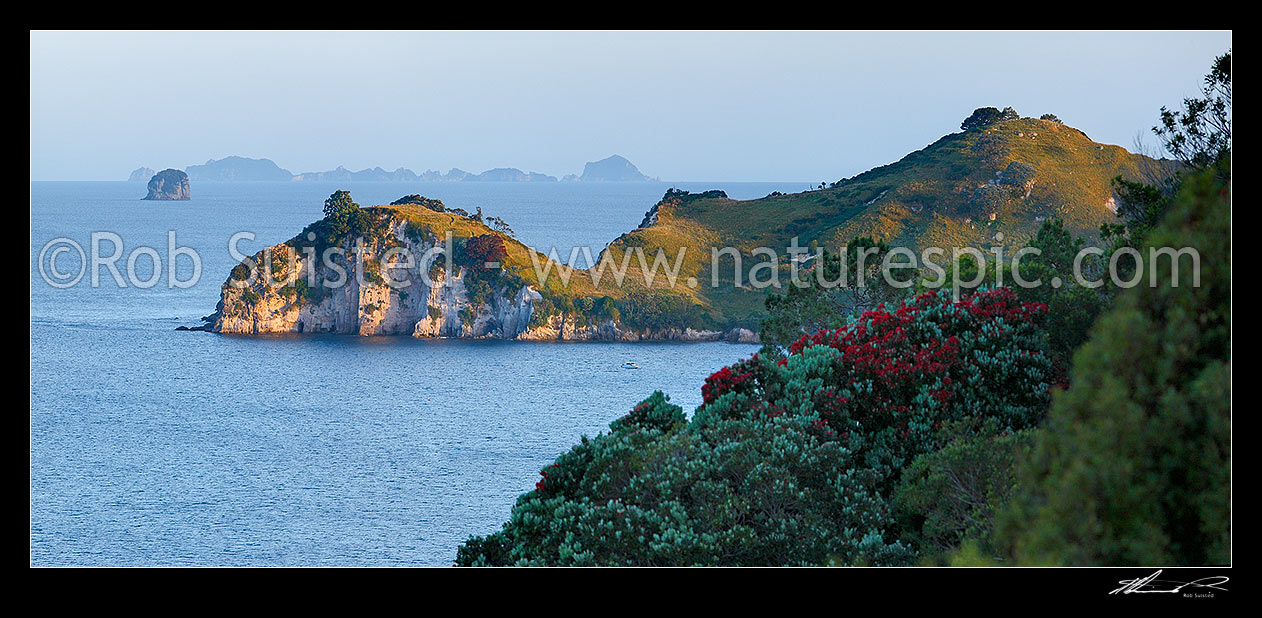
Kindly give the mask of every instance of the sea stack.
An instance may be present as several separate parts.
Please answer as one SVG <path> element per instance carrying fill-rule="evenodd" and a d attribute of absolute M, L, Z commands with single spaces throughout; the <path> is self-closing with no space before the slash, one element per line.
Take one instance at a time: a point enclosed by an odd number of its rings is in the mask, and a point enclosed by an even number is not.
<path fill-rule="evenodd" d="M 149 180 L 147 196 L 143 200 L 190 200 L 190 184 L 188 175 L 183 171 L 175 169 L 166 169 L 156 174 Z"/>

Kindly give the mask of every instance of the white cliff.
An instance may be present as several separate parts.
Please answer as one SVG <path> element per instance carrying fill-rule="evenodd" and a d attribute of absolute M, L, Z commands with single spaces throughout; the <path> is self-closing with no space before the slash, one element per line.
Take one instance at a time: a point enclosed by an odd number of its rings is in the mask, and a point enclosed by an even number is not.
<path fill-rule="evenodd" d="M 440 253 L 443 242 L 433 235 L 409 233 L 407 219 L 391 215 L 384 223 L 384 233 L 369 236 L 360 261 L 344 242 L 345 260 L 333 260 L 345 270 L 345 284 L 325 287 L 322 282 L 343 279 L 313 250 L 301 250 L 290 244 L 274 245 L 253 256 L 257 274 L 243 286 L 233 275 L 225 282 L 217 311 L 206 318 L 208 331 L 229 334 L 257 335 L 272 333 L 333 333 L 379 336 L 494 338 L 545 341 L 647 341 L 652 340 L 757 342 L 757 334 L 743 328 L 724 331 L 669 328 L 641 330 L 630 329 L 612 320 L 591 321 L 559 313 L 531 323 L 541 294 L 529 285 L 502 284 L 475 306 L 466 283 L 470 271 L 448 263 Z M 390 250 L 401 250 L 414 257 L 414 265 L 397 262 L 395 267 L 385 267 Z M 428 267 L 431 255 L 439 266 Z M 271 283 L 264 275 L 271 268 Z"/>

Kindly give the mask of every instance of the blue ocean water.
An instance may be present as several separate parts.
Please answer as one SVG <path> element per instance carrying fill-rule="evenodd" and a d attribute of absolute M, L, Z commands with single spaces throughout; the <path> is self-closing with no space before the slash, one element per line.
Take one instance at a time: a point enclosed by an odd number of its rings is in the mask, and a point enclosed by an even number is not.
<path fill-rule="evenodd" d="M 690 411 L 700 403 L 700 385 L 709 373 L 755 351 L 757 346 L 722 343 L 546 343 L 331 336 L 238 337 L 173 330 L 212 312 L 232 262 L 227 239 L 239 231 L 253 232 L 256 241 L 240 244 L 246 254 L 289 238 L 320 216 L 323 198 L 344 187 L 363 205 L 380 204 L 414 192 L 506 219 L 526 244 L 567 255 L 571 245 L 590 245 L 594 252 L 635 225 L 670 185 L 662 183 L 348 183 L 196 183 L 188 202 L 142 202 L 143 184 L 121 182 L 31 182 L 31 373 L 31 563 L 40 565 L 450 565 L 457 545 L 470 535 L 492 532 L 505 520 L 517 496 L 532 487 L 540 469 L 584 435 L 593 435 L 657 388 Z M 120 288 L 104 266 L 95 288 L 90 274 L 68 289 L 54 287 L 40 274 L 52 269 L 41 249 L 60 237 L 90 250 L 92 232 L 116 233 L 124 256 L 116 263 L 128 286 Z M 197 284 L 185 289 L 168 286 L 168 235 L 174 231 L 177 245 L 198 251 L 202 272 Z M 735 199 L 803 189 L 805 183 L 674 183 L 687 190 L 725 189 Z M 161 260 L 155 286 L 145 289 L 127 283 L 127 257 L 141 246 L 153 247 Z M 81 263 L 73 249 L 55 258 L 58 272 L 74 274 Z M 134 260 L 136 279 L 154 274 L 149 255 Z M 193 275 L 192 259 L 175 263 L 180 281 Z M 627 359 L 640 364 L 640 371 L 619 368 Z M 113 254 L 112 243 L 102 242 L 100 254 Z"/>

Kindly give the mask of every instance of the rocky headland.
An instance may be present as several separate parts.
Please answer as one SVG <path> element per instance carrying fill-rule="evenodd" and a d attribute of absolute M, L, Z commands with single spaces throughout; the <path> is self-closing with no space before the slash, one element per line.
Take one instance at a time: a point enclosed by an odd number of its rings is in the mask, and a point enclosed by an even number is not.
<path fill-rule="evenodd" d="M 641 294 L 594 287 L 583 272 L 553 262 L 507 235 L 490 229 L 477 216 L 445 208 L 440 201 L 411 196 L 393 205 L 362 208 L 353 213 L 355 232 L 340 233 L 329 219 L 316 222 L 288 242 L 269 247 L 252 256 L 250 264 L 239 265 L 222 286 L 221 299 L 201 330 L 227 334 L 258 335 L 273 333 L 332 333 L 378 336 L 489 338 L 544 341 L 757 341 L 757 335 L 748 328 L 695 324 L 679 319 L 645 319 L 639 305 L 647 302 Z M 532 262 L 549 263 L 554 277 L 566 270 L 573 278 L 568 289 L 538 283 Z M 412 255 L 416 263 L 403 267 L 392 255 Z M 355 255 L 353 238 L 364 238 L 362 259 Z M 663 290 L 660 296 L 675 298 L 675 306 L 685 306 L 678 293 Z M 330 247 L 335 250 L 331 259 L 323 259 Z"/>

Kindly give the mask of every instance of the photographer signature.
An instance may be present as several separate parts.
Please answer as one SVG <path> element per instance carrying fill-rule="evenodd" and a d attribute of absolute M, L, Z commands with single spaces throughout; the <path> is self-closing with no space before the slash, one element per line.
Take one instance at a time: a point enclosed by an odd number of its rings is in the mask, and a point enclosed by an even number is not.
<path fill-rule="evenodd" d="M 1159 570 L 1149 576 L 1130 580 L 1122 580 L 1118 582 L 1123 585 L 1108 594 L 1155 593 L 1180 593 L 1186 588 L 1195 588 L 1227 591 L 1221 585 L 1230 580 L 1225 576 L 1212 576 L 1199 579 L 1189 582 L 1183 582 L 1156 579 L 1163 571 Z"/>

